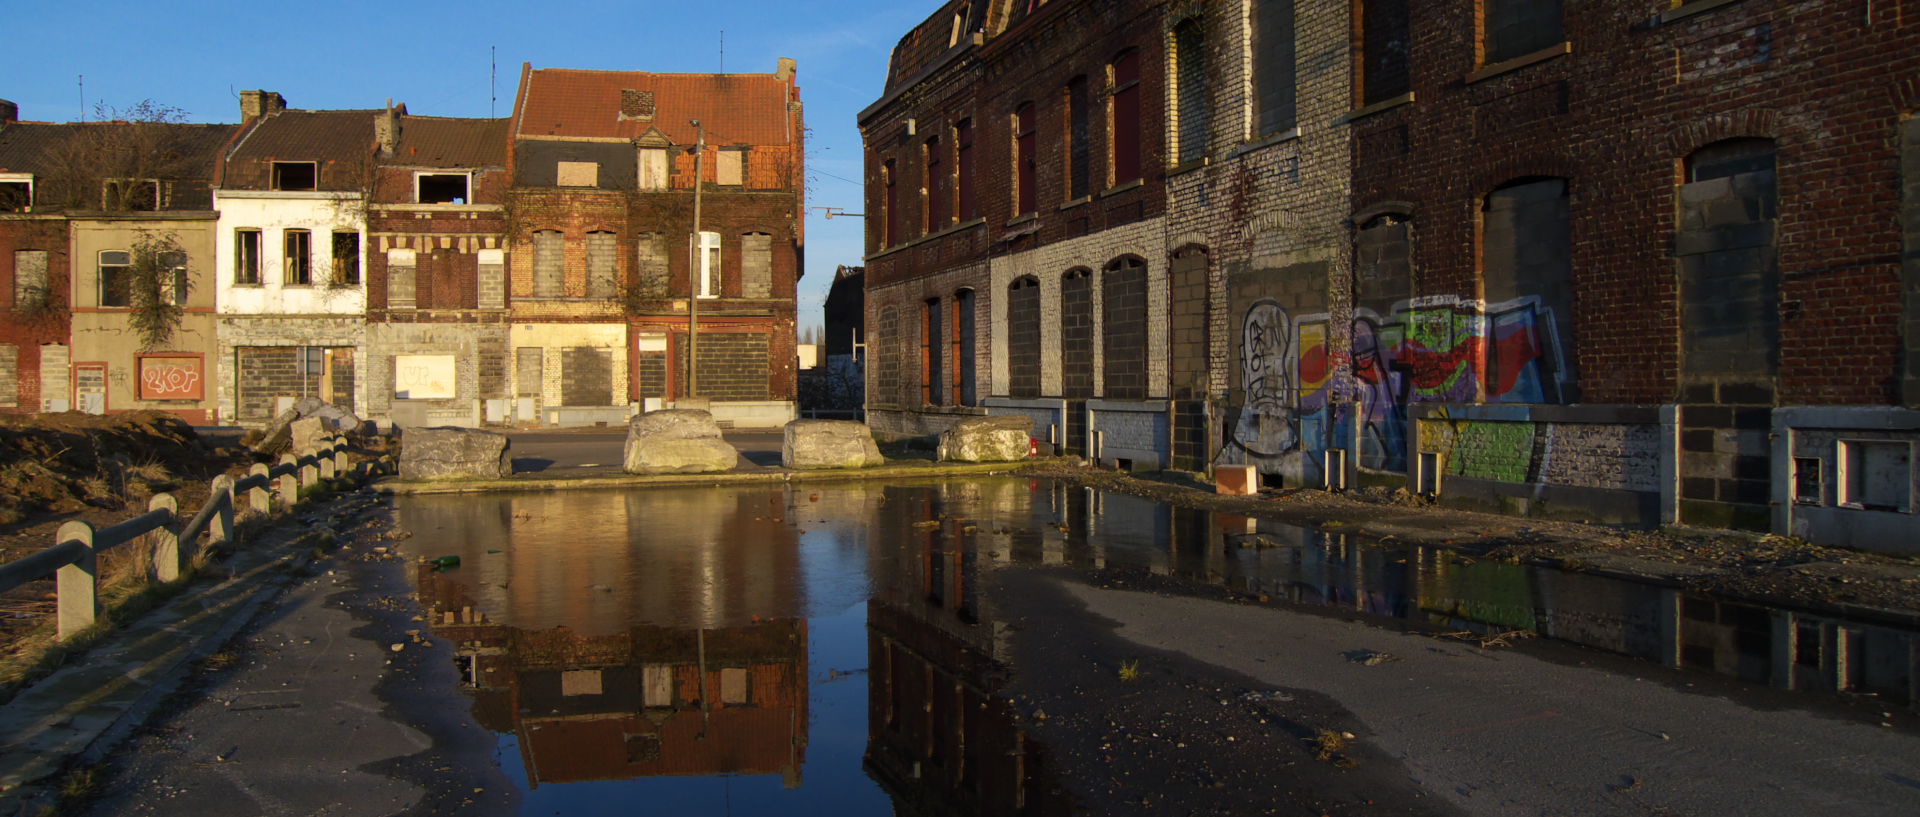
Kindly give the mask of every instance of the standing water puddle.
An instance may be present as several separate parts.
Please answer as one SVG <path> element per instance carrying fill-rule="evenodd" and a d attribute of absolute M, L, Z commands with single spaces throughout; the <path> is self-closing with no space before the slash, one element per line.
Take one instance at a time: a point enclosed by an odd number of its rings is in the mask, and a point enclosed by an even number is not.
<path fill-rule="evenodd" d="M 525 814 L 627 813 L 636 802 L 684 813 L 918 813 L 930 802 L 955 813 L 1065 812 L 1044 750 L 1021 732 L 1003 696 L 1005 638 L 982 591 L 984 572 L 1007 567 L 1053 565 L 1157 575 L 1271 598 L 1488 634 L 1518 631 L 1783 688 L 1868 693 L 1905 704 L 1913 699 L 1920 638 L 1907 629 L 1707 598 L 1631 581 L 1488 561 L 1195 510 L 1043 480 L 994 478 L 904 485 L 657 489 L 400 499 L 397 510 L 411 559 L 460 556 L 460 566 L 440 573 L 422 564 L 417 583 L 434 632 L 451 642 L 478 721 L 498 736 L 498 760 L 522 788 Z"/>

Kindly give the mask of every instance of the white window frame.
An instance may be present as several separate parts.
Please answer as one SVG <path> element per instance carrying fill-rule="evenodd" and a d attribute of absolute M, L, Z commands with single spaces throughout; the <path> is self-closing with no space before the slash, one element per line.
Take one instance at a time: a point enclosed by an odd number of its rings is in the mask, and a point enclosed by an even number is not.
<path fill-rule="evenodd" d="M 0 172 L 0 183 L 25 183 L 28 188 L 26 204 L 20 212 L 32 212 L 34 203 L 35 189 L 35 183 L 34 174 L 27 172 Z"/>
<path fill-rule="evenodd" d="M 717 232 L 700 232 L 698 236 L 700 271 L 700 291 L 698 297 L 702 299 L 713 299 L 719 297 L 717 282 L 723 260 L 721 234 Z"/>
<path fill-rule="evenodd" d="M 416 170 L 414 174 L 413 183 L 413 201 L 417 204 L 426 204 L 421 199 L 421 181 L 423 177 L 428 175 L 441 176 L 463 176 L 466 180 L 466 194 L 460 204 L 473 204 L 473 173 L 469 170 Z M 434 202 L 441 205 L 453 204 L 449 202 Z"/>

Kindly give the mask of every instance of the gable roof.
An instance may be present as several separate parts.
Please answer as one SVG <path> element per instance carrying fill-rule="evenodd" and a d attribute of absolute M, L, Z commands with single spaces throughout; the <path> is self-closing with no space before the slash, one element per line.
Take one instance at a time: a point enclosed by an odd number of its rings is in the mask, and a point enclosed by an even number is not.
<path fill-rule="evenodd" d="M 400 137 L 393 156 L 382 161 L 386 164 L 441 168 L 504 167 L 506 163 L 508 118 L 492 119 L 429 117 L 408 115 L 401 118 Z"/>
<path fill-rule="evenodd" d="M 350 110 L 318 111 L 289 109 L 266 114 L 242 137 L 229 156 L 230 161 L 241 162 L 272 159 L 285 160 L 331 160 L 360 158 L 370 152 L 375 141 L 374 118 L 385 112 L 378 110 Z"/>
<path fill-rule="evenodd" d="M 514 136 L 539 136 L 636 139 L 656 128 L 677 145 L 692 145 L 697 138 L 690 120 L 701 120 L 709 145 L 743 144 L 761 146 L 786 145 L 795 142 L 788 105 L 791 86 L 776 74 L 677 74 L 569 69 L 542 69 L 525 71 Z M 652 93 L 653 117 L 621 116 L 624 91 Z"/>
<path fill-rule="evenodd" d="M 163 163 L 179 170 L 172 176 L 189 179 L 211 179 L 220 150 L 238 126 L 230 124 L 140 123 L 114 122 L 64 123 L 15 122 L 0 128 L 0 172 L 23 172 L 45 174 L 57 171 L 57 151 L 71 140 L 106 139 L 108 129 L 138 125 L 164 129 L 159 141 L 172 156 Z"/>

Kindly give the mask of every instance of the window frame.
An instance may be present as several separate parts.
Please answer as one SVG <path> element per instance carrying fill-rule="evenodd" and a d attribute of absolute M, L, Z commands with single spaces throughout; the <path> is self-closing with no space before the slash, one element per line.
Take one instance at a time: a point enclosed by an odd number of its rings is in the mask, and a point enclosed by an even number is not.
<path fill-rule="evenodd" d="M 284 161 L 276 160 L 271 162 L 270 177 L 270 189 L 277 191 L 303 192 L 316 191 L 320 189 L 319 163 L 313 160 L 295 161 Z M 310 186 L 298 187 L 288 187 L 284 181 L 284 171 L 300 164 L 311 168 L 312 181 Z"/>
<path fill-rule="evenodd" d="M 438 170 L 430 171 L 423 170 L 414 172 L 414 204 L 462 205 L 473 204 L 473 172 L 469 170 Z M 448 201 L 423 201 L 423 181 L 428 176 L 459 177 L 464 180 L 466 194 L 458 202 Z"/>
<path fill-rule="evenodd" d="M 947 172 L 945 163 L 941 161 L 943 145 L 939 135 L 933 135 L 923 142 L 922 147 L 924 185 L 922 191 L 924 231 L 928 235 L 940 232 L 950 223 L 945 201 L 946 191 L 943 174 Z"/>
<path fill-rule="evenodd" d="M 184 307 L 190 295 L 190 283 L 188 279 L 190 262 L 190 258 L 185 251 L 169 251 L 161 254 L 157 260 L 162 270 L 162 277 L 159 283 L 159 298 L 161 303 L 172 306 Z"/>
<path fill-rule="evenodd" d="M 337 287 L 356 287 L 362 284 L 362 267 L 361 258 L 364 242 L 358 230 L 332 230 L 330 240 L 331 260 L 329 273 L 331 285 Z M 343 256 L 342 251 L 342 237 L 352 237 L 352 252 Z M 350 262 L 347 271 L 351 273 L 350 280 L 343 276 L 342 263 L 343 259 Z"/>
<path fill-rule="evenodd" d="M 1204 19 L 1199 16 L 1189 16 L 1176 23 L 1169 31 L 1173 82 L 1167 83 L 1172 96 L 1170 109 L 1175 121 L 1173 132 L 1175 143 L 1170 154 L 1176 166 L 1184 166 L 1204 160 L 1207 156 L 1212 114 L 1206 71 L 1207 66 L 1206 47 L 1207 35 Z M 1192 42 L 1182 43 L 1184 32 L 1192 32 Z M 1188 78 L 1198 78 L 1193 87 L 1188 87 Z"/>
<path fill-rule="evenodd" d="M 724 261 L 722 238 L 720 232 L 702 231 L 697 234 L 698 254 L 700 266 L 700 291 L 697 295 L 698 299 L 709 300 L 721 298 L 721 268 Z"/>
<path fill-rule="evenodd" d="M 1097 183 L 1093 176 L 1094 171 L 1091 138 L 1093 129 L 1091 87 L 1088 78 L 1083 74 L 1069 80 L 1062 89 L 1067 113 L 1062 143 L 1067 179 L 1063 188 L 1066 202 L 1077 201 L 1091 196 Z"/>
<path fill-rule="evenodd" d="M 263 231 L 259 228 L 234 228 L 234 286 L 260 286 L 264 285 L 262 265 Z"/>
<path fill-rule="evenodd" d="M 128 250 L 101 250 L 96 252 L 96 305 L 102 308 L 129 308 L 133 306 L 132 281 L 133 253 Z M 118 292 L 120 303 L 110 303 L 109 293 L 109 269 L 117 270 L 116 274 L 119 278 Z M 117 255 L 121 257 L 117 263 L 109 263 L 108 255 Z"/>
<path fill-rule="evenodd" d="M 1015 159 L 1014 200 L 1016 215 L 1029 215 L 1037 212 L 1037 108 L 1033 102 L 1023 102 L 1015 108 L 1012 117 Z"/>
<path fill-rule="evenodd" d="M 308 229 L 284 229 L 282 233 L 282 273 L 281 286 L 286 287 L 313 285 L 312 231 Z M 295 255 L 293 246 L 295 237 L 300 238 L 304 248 L 299 255 Z"/>
<path fill-rule="evenodd" d="M 954 168 L 956 208 L 954 213 L 956 222 L 965 223 L 978 217 L 978 207 L 974 177 L 973 141 L 975 136 L 971 117 L 956 121 L 953 130 L 954 134 L 955 156 Z"/>
<path fill-rule="evenodd" d="M 1140 48 L 1131 47 L 1117 54 L 1107 65 L 1109 91 L 1107 107 L 1109 187 L 1144 179 L 1144 163 L 1142 159 L 1145 130 L 1142 118 L 1142 95 L 1144 88 Z"/>
<path fill-rule="evenodd" d="M 1247 52 L 1249 57 L 1249 138 L 1256 140 L 1290 132 L 1299 126 L 1298 28 L 1298 9 L 1294 0 L 1248 0 Z M 1288 40 L 1284 61 L 1277 58 L 1270 64 L 1263 58 L 1261 30 L 1266 23 L 1265 14 L 1282 12 L 1286 11 Z M 1288 82 L 1286 97 L 1288 111 L 1284 121 L 1268 125 L 1269 112 L 1262 99 L 1268 95 L 1268 82 L 1276 82 L 1282 77 L 1269 75 L 1264 69 L 1278 69 L 1284 65 L 1284 77 Z"/>
<path fill-rule="evenodd" d="M 26 188 L 26 195 L 24 201 L 17 210 L 0 207 L 0 212 L 17 212 L 28 213 L 33 212 L 35 192 L 35 181 L 34 174 L 26 172 L 0 172 L 0 184 L 24 184 Z M 0 199 L 0 204 L 4 204 L 4 199 Z"/>
<path fill-rule="evenodd" d="M 1477 25 L 1474 34 L 1479 67 L 1485 68 L 1539 53 L 1567 41 L 1566 22 L 1566 3 L 1562 0 L 1549 0 L 1557 6 L 1558 20 L 1558 34 L 1541 42 L 1496 51 L 1494 37 L 1496 22 L 1494 4 L 1503 0 L 1475 0 Z"/>

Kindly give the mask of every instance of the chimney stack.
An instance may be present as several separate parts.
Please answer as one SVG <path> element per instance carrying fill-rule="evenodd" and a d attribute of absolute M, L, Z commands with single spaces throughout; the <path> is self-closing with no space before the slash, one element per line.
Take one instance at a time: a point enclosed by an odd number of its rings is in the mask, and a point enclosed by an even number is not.
<path fill-rule="evenodd" d="M 385 111 L 375 121 L 375 135 L 380 157 L 391 157 L 396 151 L 402 125 L 401 120 L 407 114 L 404 103 L 396 107 L 389 97 Z"/>
<path fill-rule="evenodd" d="M 16 122 L 18 119 L 18 104 L 4 99 L 0 99 L 0 127 Z"/>
<path fill-rule="evenodd" d="M 276 92 L 261 90 L 249 90 L 240 92 L 242 121 L 285 110 L 286 105 L 284 97 Z"/>
<path fill-rule="evenodd" d="M 796 61 L 792 58 L 783 57 L 778 59 L 776 75 L 777 79 L 782 82 L 789 83 L 793 80 L 797 67 Z"/>

